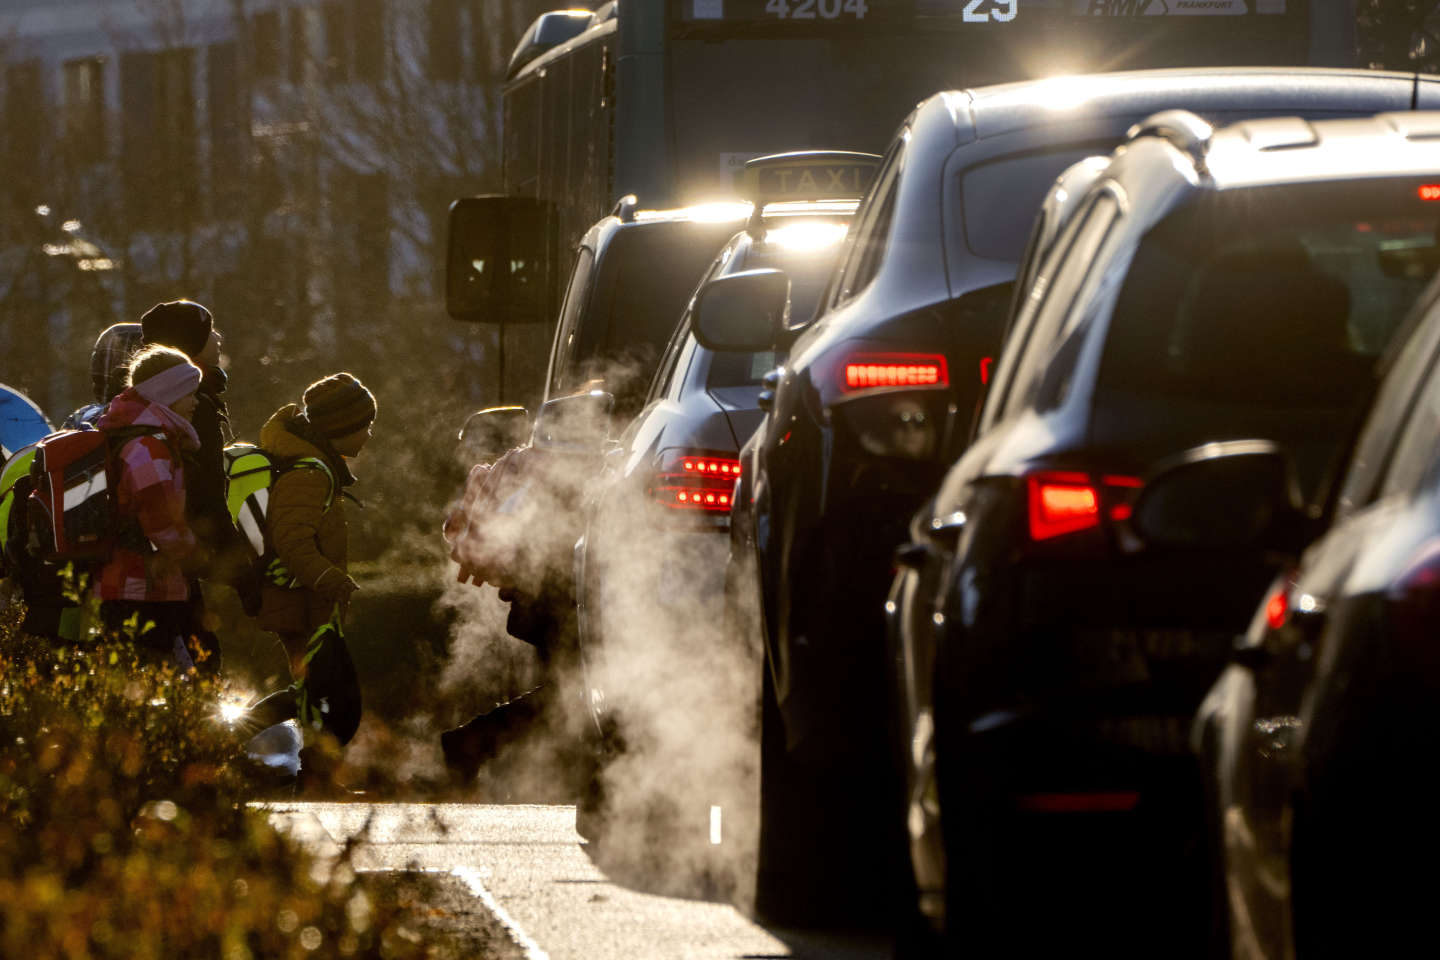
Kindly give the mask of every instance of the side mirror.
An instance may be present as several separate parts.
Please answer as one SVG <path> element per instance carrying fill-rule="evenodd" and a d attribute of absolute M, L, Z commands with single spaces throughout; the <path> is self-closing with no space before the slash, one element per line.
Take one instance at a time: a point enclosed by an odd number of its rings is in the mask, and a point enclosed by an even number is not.
<path fill-rule="evenodd" d="M 1195 549 L 1254 546 L 1299 551 L 1304 523 L 1301 498 L 1292 459 L 1276 443 L 1260 440 L 1216 442 L 1191 449 L 1157 466 L 1146 481 L 1132 511 L 1132 528 L 1148 545 Z"/>
<path fill-rule="evenodd" d="M 790 283 L 786 272 L 774 269 L 755 269 L 717 278 L 706 283 L 697 294 L 694 311 L 696 339 L 707 349 L 725 352 L 757 352 L 773 349 L 783 333 L 788 317 Z"/>
<path fill-rule="evenodd" d="M 606 447 L 614 401 L 613 395 L 607 392 L 596 390 L 587 393 L 556 398 L 544 403 L 536 419 L 532 434 L 532 444 L 538 448 L 567 449 L 579 453 L 600 453 Z"/>
<path fill-rule="evenodd" d="M 457 454 L 460 460 L 466 464 L 492 462 L 509 450 L 524 444 L 532 428 L 529 412 L 523 406 L 498 406 L 479 410 L 469 416 L 459 431 Z"/>
<path fill-rule="evenodd" d="M 546 271 L 553 234 L 553 209 L 549 204 L 530 197 L 486 196 L 456 199 L 450 206 L 448 226 L 446 282 L 446 308 L 452 319 L 475 322 L 536 323 L 551 319 L 552 286 Z"/>

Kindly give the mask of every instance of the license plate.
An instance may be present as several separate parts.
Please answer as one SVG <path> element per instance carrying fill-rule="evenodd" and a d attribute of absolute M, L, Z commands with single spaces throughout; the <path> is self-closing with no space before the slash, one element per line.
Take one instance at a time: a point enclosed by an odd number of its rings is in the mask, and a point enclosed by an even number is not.
<path fill-rule="evenodd" d="M 1114 630 L 1076 633 L 1070 644 L 1072 666 L 1087 676 L 1111 684 L 1145 683 L 1151 680 L 1153 671 L 1223 661 L 1233 645 L 1233 635 L 1228 633 L 1182 629 L 1149 629 L 1145 630 Z"/>

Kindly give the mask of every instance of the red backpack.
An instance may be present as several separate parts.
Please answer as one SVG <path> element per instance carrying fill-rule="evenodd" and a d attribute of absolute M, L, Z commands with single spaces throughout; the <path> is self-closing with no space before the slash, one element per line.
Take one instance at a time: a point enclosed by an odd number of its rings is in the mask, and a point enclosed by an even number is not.
<path fill-rule="evenodd" d="M 31 531 L 39 537 L 37 553 L 41 560 L 56 562 L 104 562 L 113 550 L 122 531 L 115 491 L 119 477 L 118 452 L 128 440 L 143 436 L 165 437 L 162 431 L 153 427 L 125 427 L 109 430 L 84 428 L 53 433 L 39 442 L 31 470 L 34 488 L 29 496 Z"/>

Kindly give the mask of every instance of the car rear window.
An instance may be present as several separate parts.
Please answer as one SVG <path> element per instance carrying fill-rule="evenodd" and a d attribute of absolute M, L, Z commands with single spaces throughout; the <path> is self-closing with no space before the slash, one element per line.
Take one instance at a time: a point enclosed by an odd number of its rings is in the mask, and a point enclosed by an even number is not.
<path fill-rule="evenodd" d="M 1098 429 L 1169 429 L 1177 437 L 1199 440 L 1251 435 L 1294 441 L 1303 479 L 1317 480 L 1373 390 L 1375 361 L 1436 268 L 1440 206 L 1421 201 L 1418 181 L 1323 183 L 1205 193 L 1171 214 L 1141 240 L 1118 298 L 1109 329 L 1095 394 Z"/>
<path fill-rule="evenodd" d="M 659 361 L 660 353 L 679 321 L 688 298 L 716 253 L 733 232 L 734 223 L 706 224 L 680 222 L 661 225 L 642 225 L 620 231 L 602 258 L 601 302 L 592 303 L 578 330 L 581 380 L 598 379 L 615 395 L 620 408 L 637 407 Z"/>
<path fill-rule="evenodd" d="M 973 167 L 962 174 L 960 196 L 967 247 L 979 257 L 1018 262 L 1024 252 L 1034 217 L 1054 181 L 1072 164 L 1091 156 L 1109 154 L 1115 146 L 1110 140 L 1095 142 L 1066 148 L 1009 156 Z"/>

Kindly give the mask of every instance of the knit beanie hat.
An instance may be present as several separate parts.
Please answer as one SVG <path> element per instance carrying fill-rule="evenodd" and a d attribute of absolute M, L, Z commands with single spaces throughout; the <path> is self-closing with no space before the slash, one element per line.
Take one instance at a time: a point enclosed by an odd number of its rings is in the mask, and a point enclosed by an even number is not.
<path fill-rule="evenodd" d="M 99 403 L 107 403 L 125 388 L 131 355 L 142 345 L 142 327 L 140 323 L 126 322 L 114 324 L 104 330 L 97 339 L 92 350 L 90 369 L 95 400 Z"/>
<path fill-rule="evenodd" d="M 311 384 L 303 393 L 304 414 L 309 422 L 328 437 L 335 438 L 346 436 L 368 426 L 376 417 L 377 405 L 374 396 L 359 380 L 347 373 L 342 372 L 324 378 Z"/>
<path fill-rule="evenodd" d="M 140 318 L 145 344 L 158 344 L 176 348 L 193 358 L 203 350 L 210 337 L 213 325 L 213 317 L 209 310 L 199 303 L 183 299 L 156 304 Z"/>

